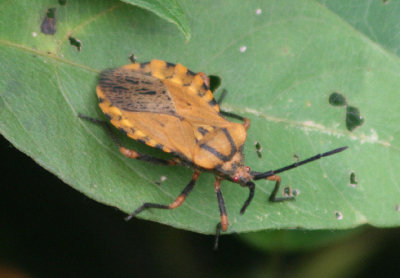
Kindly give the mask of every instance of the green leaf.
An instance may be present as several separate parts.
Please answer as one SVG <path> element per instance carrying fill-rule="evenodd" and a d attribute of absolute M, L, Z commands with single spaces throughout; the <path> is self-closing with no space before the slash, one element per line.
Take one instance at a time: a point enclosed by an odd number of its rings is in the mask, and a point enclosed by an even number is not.
<path fill-rule="evenodd" d="M 246 164 L 258 171 L 278 168 L 321 152 L 347 145 L 347 151 L 281 174 L 283 186 L 292 186 L 299 193 L 296 201 L 272 204 L 267 201 L 274 183 L 266 181 L 258 181 L 254 200 L 243 216 L 238 213 L 248 195 L 247 189 L 225 181 L 222 186 L 230 222 L 229 233 L 281 228 L 342 229 L 368 223 L 380 227 L 400 225 L 400 172 L 396 170 L 400 164 L 400 109 L 400 100 L 398 96 L 400 64 L 398 57 L 368 38 L 326 7 L 314 1 L 221 1 L 184 2 L 184 9 L 192 20 L 192 39 L 188 43 L 170 25 L 150 12 L 116 1 L 68 1 L 66 6 L 56 6 L 56 33 L 52 35 L 41 34 L 40 26 L 48 8 L 54 8 L 54 1 L 8 1 L 0 4 L 0 132 L 16 147 L 71 186 L 97 201 L 114 206 L 128 213 L 145 202 L 170 203 L 190 180 L 192 170 L 181 167 L 156 166 L 123 157 L 104 130 L 77 117 L 81 113 L 98 118 L 105 118 L 98 107 L 95 92 L 98 73 L 104 69 L 129 63 L 128 58 L 133 52 L 141 63 L 155 58 L 182 64 L 195 72 L 200 71 L 221 77 L 221 87 L 229 91 L 222 108 L 252 119 L 245 148 Z M 201 175 L 197 185 L 182 207 L 169 211 L 153 209 L 143 212 L 139 217 L 202 233 L 214 233 L 219 214 L 213 186 L 213 174 L 207 173 Z M 348 106 L 355 107 L 361 115 L 359 126 L 350 131 L 346 126 L 346 112 Z M 124 142 L 128 147 L 159 156 L 164 154 L 125 138 Z M 345 106 L 330 105 L 331 93 L 339 93 L 347 101 Z M 157 185 L 163 175 L 168 179 Z M 260 159 L 255 146 L 257 141 L 259 147 Z"/>
<path fill-rule="evenodd" d="M 398 56 L 400 56 L 400 34 L 398 25 L 400 10 L 400 6 L 397 1 L 385 0 L 370 1 L 358 0 L 319 0 L 319 2 L 327 7 L 327 8 L 347 22 L 357 30 L 366 36 L 372 41 L 392 52 Z"/>
<path fill-rule="evenodd" d="M 190 26 L 189 22 L 187 18 L 178 1 L 174 0 L 162 0 L 164 1 L 156 0 L 121 0 L 124 2 L 143 8 L 152 12 L 164 19 L 172 23 L 177 25 L 178 28 L 182 31 L 185 36 L 186 40 L 190 40 L 191 35 Z"/>

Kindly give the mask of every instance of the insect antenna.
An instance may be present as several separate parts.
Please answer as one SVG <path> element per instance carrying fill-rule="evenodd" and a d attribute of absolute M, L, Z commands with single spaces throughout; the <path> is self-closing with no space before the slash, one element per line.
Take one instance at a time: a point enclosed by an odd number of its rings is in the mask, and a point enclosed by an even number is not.
<path fill-rule="evenodd" d="M 253 175 L 253 180 L 257 180 L 269 177 L 277 174 L 297 167 L 305 164 L 319 159 L 323 157 L 329 156 L 343 151 L 347 149 L 348 147 L 346 146 L 344 147 L 339 148 L 320 154 L 318 154 L 314 156 L 309 158 L 292 164 L 275 170 L 271 170 L 266 172 L 253 172 L 252 170 L 251 174 Z"/>

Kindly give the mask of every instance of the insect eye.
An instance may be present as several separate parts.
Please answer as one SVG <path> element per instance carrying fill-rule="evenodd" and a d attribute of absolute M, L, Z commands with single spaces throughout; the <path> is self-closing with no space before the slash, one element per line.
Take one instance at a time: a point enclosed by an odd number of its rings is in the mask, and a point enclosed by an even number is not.
<path fill-rule="evenodd" d="M 246 171 L 249 172 L 250 172 L 251 168 L 248 166 L 246 166 Z"/>
<path fill-rule="evenodd" d="M 235 175 L 233 178 L 234 183 L 235 182 L 238 182 L 239 180 L 239 176 Z"/>

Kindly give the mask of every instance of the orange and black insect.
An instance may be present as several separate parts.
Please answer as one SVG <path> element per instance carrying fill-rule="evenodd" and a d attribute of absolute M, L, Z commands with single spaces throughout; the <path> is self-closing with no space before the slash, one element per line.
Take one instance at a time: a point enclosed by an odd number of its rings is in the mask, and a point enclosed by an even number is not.
<path fill-rule="evenodd" d="M 215 174 L 214 186 L 219 206 L 221 221 L 217 225 L 216 236 L 216 247 L 220 232 L 228 229 L 228 219 L 220 186 L 221 180 L 229 180 L 249 189 L 249 195 L 239 213 L 243 214 L 253 198 L 255 190 L 254 180 L 264 179 L 275 181 L 275 186 L 268 201 L 277 202 L 292 200 L 295 196 L 276 197 L 282 180 L 277 174 L 329 155 L 344 151 L 347 147 L 340 148 L 314 156 L 279 169 L 263 172 L 251 171 L 249 167 L 244 165 L 244 159 L 243 150 L 250 122 L 247 118 L 221 110 L 209 87 L 209 78 L 203 73 L 193 73 L 181 64 L 173 64 L 158 60 L 154 60 L 144 63 L 134 63 L 115 69 L 109 69 L 102 72 L 96 89 L 101 110 L 106 114 L 114 126 L 133 139 L 172 154 L 173 158 L 166 160 L 157 158 L 123 147 L 106 122 L 81 115 L 80 117 L 105 126 L 119 147 L 120 152 L 127 157 L 146 161 L 158 164 L 173 165 L 180 164 L 193 168 L 192 178 L 175 201 L 168 205 L 153 203 L 144 203 L 131 214 L 128 218 L 135 216 L 147 208 L 173 209 L 179 207 L 184 201 L 195 185 L 200 173 L 207 171 Z M 242 124 L 229 121 L 224 116 L 231 117 L 241 120 Z"/>

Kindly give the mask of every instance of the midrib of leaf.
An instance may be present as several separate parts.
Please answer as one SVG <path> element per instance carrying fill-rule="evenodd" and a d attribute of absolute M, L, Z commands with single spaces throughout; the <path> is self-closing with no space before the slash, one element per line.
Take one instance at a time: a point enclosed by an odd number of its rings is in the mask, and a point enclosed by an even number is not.
<path fill-rule="evenodd" d="M 60 62 L 80 68 L 91 72 L 99 74 L 100 72 L 101 71 L 92 68 L 85 65 L 79 64 L 77 63 L 55 55 L 50 54 L 46 52 L 39 51 L 35 49 L 19 44 L 12 42 L 0 39 L 0 44 L 13 48 L 20 50 L 40 56 L 55 60 L 56 61 Z"/>
<path fill-rule="evenodd" d="M 274 123 L 283 123 L 292 126 L 300 128 L 304 130 L 310 130 L 318 132 L 322 134 L 332 135 L 339 137 L 346 137 L 353 140 L 357 140 L 363 143 L 376 143 L 382 145 L 382 146 L 391 148 L 397 151 L 400 151 L 400 148 L 392 145 L 388 141 L 378 140 L 374 140 L 373 135 L 367 135 L 364 133 L 359 134 L 355 134 L 348 132 L 337 130 L 332 128 L 328 128 L 320 124 L 309 121 L 303 121 L 305 122 L 290 120 L 291 119 L 277 117 L 262 113 L 252 108 L 248 107 L 239 106 L 235 106 L 227 104 L 223 105 L 224 110 L 229 111 L 234 111 L 243 114 L 245 113 L 255 115 L 256 117 L 260 117 Z"/>

